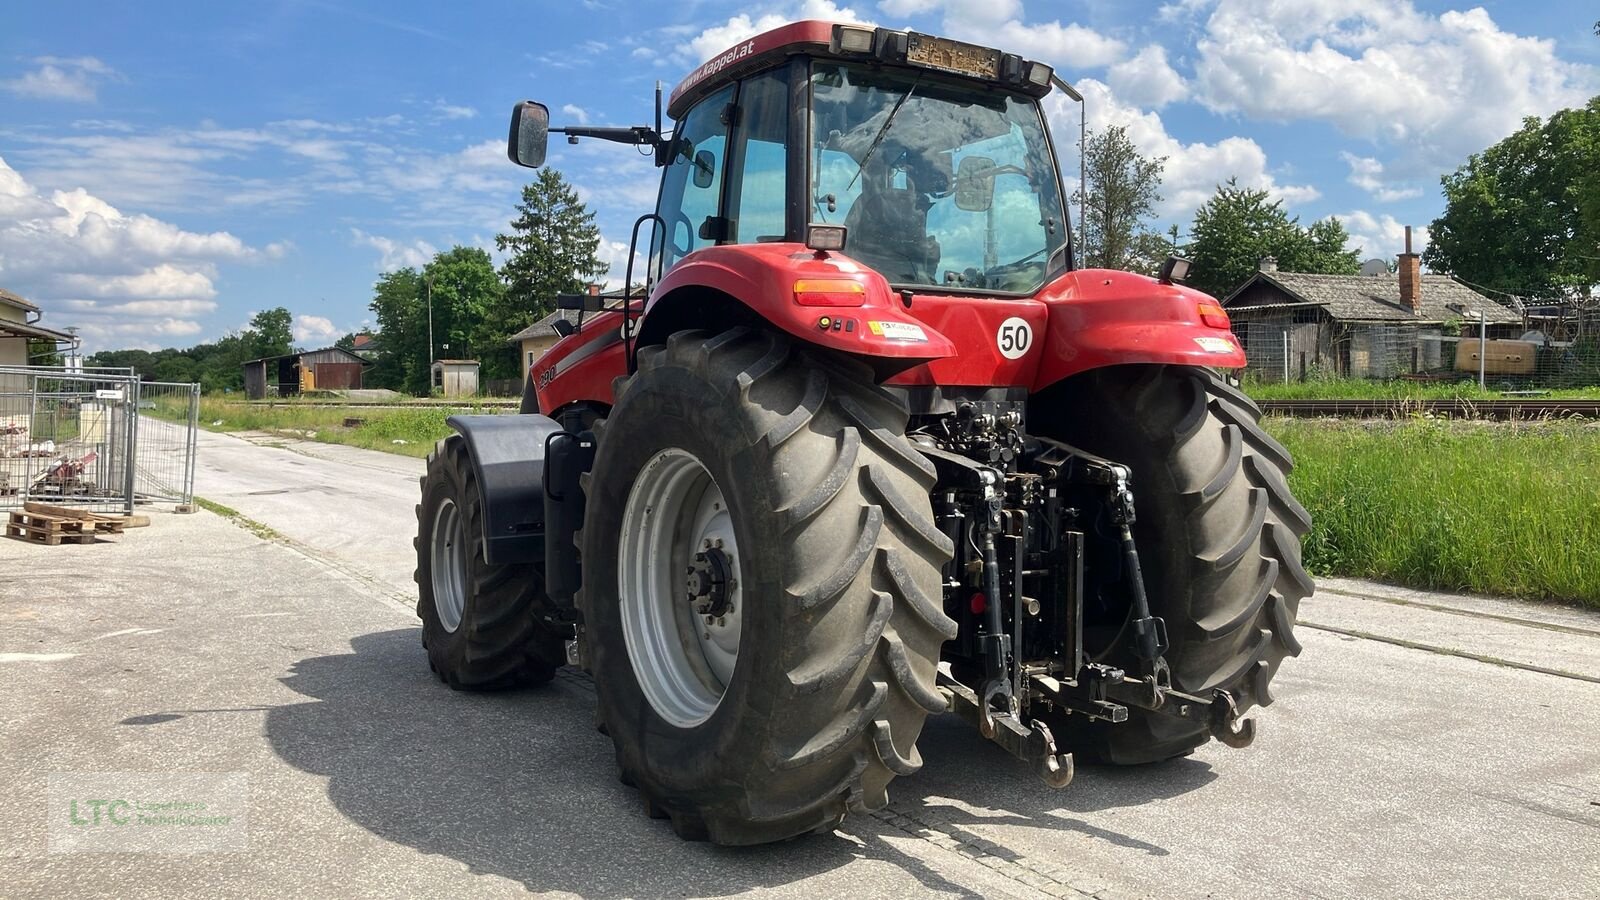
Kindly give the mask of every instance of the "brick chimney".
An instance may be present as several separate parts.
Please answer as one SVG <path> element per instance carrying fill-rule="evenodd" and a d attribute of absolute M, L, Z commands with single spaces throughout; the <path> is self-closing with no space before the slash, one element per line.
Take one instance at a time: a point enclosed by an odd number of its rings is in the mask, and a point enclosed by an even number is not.
<path fill-rule="evenodd" d="M 597 296 L 600 294 L 602 285 L 598 283 L 589 283 L 587 286 L 587 292 L 590 297 Z"/>
<path fill-rule="evenodd" d="M 1410 307 L 1414 315 L 1421 315 L 1421 301 L 1420 297 L 1421 287 L 1420 256 L 1412 251 L 1411 226 L 1405 226 L 1405 252 L 1399 255 L 1398 261 L 1399 290 L 1401 303 Z"/>
<path fill-rule="evenodd" d="M 1267 273 L 1276 273 L 1278 270 L 1276 257 L 1269 255 L 1261 257 L 1258 268 L 1260 272 Z"/>

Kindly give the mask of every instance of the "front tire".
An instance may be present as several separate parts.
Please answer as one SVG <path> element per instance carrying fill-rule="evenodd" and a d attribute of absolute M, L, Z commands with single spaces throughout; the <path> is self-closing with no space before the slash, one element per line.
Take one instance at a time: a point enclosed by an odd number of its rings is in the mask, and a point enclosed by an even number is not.
<path fill-rule="evenodd" d="M 902 434 L 907 411 L 873 383 L 864 367 L 800 350 L 779 336 L 738 327 L 720 335 L 687 331 L 639 352 L 637 375 L 619 383 L 616 406 L 595 430 L 599 438 L 581 543 L 586 579 L 580 596 L 602 719 L 614 743 L 624 782 L 638 786 L 652 815 L 670 818 L 680 836 L 726 844 L 764 843 L 836 826 L 850 808 L 884 806 L 889 781 L 921 767 L 915 743 L 928 713 L 945 707 L 934 686 L 939 649 L 957 627 L 940 609 L 940 570 L 953 549 L 933 523 L 929 496 L 934 470 Z M 704 582 L 685 581 L 695 566 L 725 574 L 714 611 Z"/>
<path fill-rule="evenodd" d="M 1259 426 L 1261 411 L 1252 400 L 1208 370 L 1174 366 L 1123 366 L 1090 371 L 1037 397 L 1029 420 L 1042 433 L 1130 467 L 1136 507 L 1135 537 L 1153 615 L 1165 618 L 1171 646 L 1166 655 L 1175 689 L 1205 695 L 1218 688 L 1232 693 L 1240 711 L 1273 702 L 1268 686 L 1283 659 L 1301 652 L 1293 630 L 1300 601 L 1314 590 L 1302 562 L 1300 539 L 1310 528 L 1310 517 L 1287 489 L 1291 455 Z M 1113 725 L 1053 714 L 1045 719 L 1083 761 L 1137 765 L 1185 755 L 1209 739 L 1207 730 L 1182 720 L 1132 708 L 1129 722 Z M 1137 672 L 1137 664 L 1116 626 L 1119 610 L 1102 631 L 1110 646 L 1100 660 Z"/>
<path fill-rule="evenodd" d="M 464 440 L 457 434 L 438 441 L 421 482 L 423 500 L 417 507 L 418 523 L 416 580 L 420 591 L 417 612 L 423 623 L 423 640 L 431 670 L 455 690 L 496 690 L 548 683 L 565 659 L 564 633 L 554 622 L 543 589 L 543 575 L 535 565 L 488 565 L 483 558 L 483 510 L 476 477 Z"/>

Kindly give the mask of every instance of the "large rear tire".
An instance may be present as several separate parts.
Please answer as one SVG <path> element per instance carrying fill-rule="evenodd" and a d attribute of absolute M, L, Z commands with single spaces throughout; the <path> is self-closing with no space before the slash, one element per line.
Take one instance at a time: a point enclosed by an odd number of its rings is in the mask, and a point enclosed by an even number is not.
<path fill-rule="evenodd" d="M 599 451 L 586 486 L 588 515 L 581 537 L 585 582 L 580 598 L 602 719 L 613 741 L 624 781 L 639 787 L 651 815 L 670 818 L 679 836 L 728 844 L 759 844 L 835 827 L 850 808 L 883 806 L 889 781 L 921 767 L 915 743 L 928 713 L 945 707 L 934 686 L 939 649 L 957 628 L 940 608 L 940 571 L 953 549 L 934 524 L 929 497 L 935 471 L 902 434 L 907 417 L 903 404 L 873 384 L 867 368 L 792 347 L 784 337 L 739 327 L 719 335 L 687 331 L 639 352 L 637 375 L 618 382 L 616 406 L 596 430 Z M 707 599 L 713 572 L 722 584 L 715 616 L 694 608 L 689 592 Z M 698 564 L 708 581 L 687 573 Z"/>
<path fill-rule="evenodd" d="M 1037 397 L 1029 423 L 1043 434 L 1130 466 L 1136 509 L 1135 537 L 1153 614 L 1165 618 L 1171 646 L 1166 655 L 1176 689 L 1205 695 L 1217 688 L 1231 692 L 1240 710 L 1273 702 L 1268 686 L 1283 659 L 1301 652 L 1293 630 L 1299 603 L 1314 587 L 1301 561 L 1300 539 L 1310 527 L 1310 517 L 1289 491 L 1285 478 L 1293 465 L 1289 453 L 1259 427 L 1260 409 L 1247 397 L 1207 370 L 1186 367 L 1124 366 L 1091 371 Z M 1208 731 L 1184 721 L 1134 709 L 1130 721 L 1120 724 L 1089 723 L 1080 717 L 1046 717 L 1053 728 L 1084 761 L 1117 764 L 1147 763 L 1186 754 L 1208 740 Z M 1124 639 L 1114 626 L 1105 630 L 1103 661 L 1137 670 Z"/>
<path fill-rule="evenodd" d="M 421 480 L 422 501 L 417 507 L 418 523 L 416 580 L 420 591 L 417 612 L 423 623 L 422 639 L 432 671 L 456 690 L 497 690 L 539 684 L 549 681 L 565 660 L 564 634 L 553 618 L 544 595 L 542 573 L 534 565 L 488 565 L 484 560 L 481 496 L 465 443 L 458 434 L 438 441 Z"/>

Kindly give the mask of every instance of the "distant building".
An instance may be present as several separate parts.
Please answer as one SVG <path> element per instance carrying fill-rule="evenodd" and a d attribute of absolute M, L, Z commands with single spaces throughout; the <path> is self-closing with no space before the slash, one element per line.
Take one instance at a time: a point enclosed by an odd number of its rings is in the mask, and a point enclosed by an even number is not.
<path fill-rule="evenodd" d="M 441 392 L 444 398 L 457 398 L 477 396 L 479 392 L 480 361 L 473 360 L 441 359 L 434 362 L 430 368 L 431 387 Z"/>
<path fill-rule="evenodd" d="M 351 351 L 335 347 L 246 361 L 243 366 L 245 392 L 248 399 L 263 399 L 270 396 L 287 396 L 317 390 L 348 390 L 361 388 L 365 360 Z"/>
<path fill-rule="evenodd" d="M 1286 370 L 1293 378 L 1316 371 L 1350 377 L 1387 378 L 1410 372 L 1449 368 L 1456 358 L 1444 335 L 1446 323 L 1460 323 L 1463 333 L 1476 334 L 1479 313 L 1487 324 L 1489 338 L 1515 338 L 1523 332 L 1523 317 L 1450 276 L 1421 273 L 1419 255 L 1409 252 L 1409 233 L 1406 253 L 1399 256 L 1399 272 L 1384 271 L 1350 276 L 1280 272 L 1271 256 L 1262 260 L 1260 270 L 1221 301 L 1252 368 L 1280 378 Z"/>
<path fill-rule="evenodd" d="M 508 339 L 509 343 L 518 348 L 523 377 L 534 362 L 546 352 L 568 331 L 576 328 L 580 315 L 579 311 L 558 309 L 540 319 Z M 604 298 L 606 309 L 620 309 L 624 292 L 620 288 L 603 292 L 599 284 L 590 284 L 589 290 L 590 295 Z M 583 313 L 583 317 L 592 319 L 595 313 Z"/>
<path fill-rule="evenodd" d="M 29 354 L 30 341 L 40 341 L 53 344 L 56 349 L 71 349 L 77 346 L 77 336 L 38 325 L 43 313 L 37 305 L 10 291 L 0 289 L 0 366 L 22 366 L 32 364 Z"/>
<path fill-rule="evenodd" d="M 377 336 L 364 332 L 353 335 L 351 351 L 362 358 L 370 362 L 376 358 L 379 349 Z"/>

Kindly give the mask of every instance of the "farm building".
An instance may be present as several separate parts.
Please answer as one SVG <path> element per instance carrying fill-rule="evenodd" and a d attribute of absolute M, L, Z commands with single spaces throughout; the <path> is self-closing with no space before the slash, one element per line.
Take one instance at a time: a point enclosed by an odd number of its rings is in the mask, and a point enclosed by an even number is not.
<path fill-rule="evenodd" d="M 562 310 L 558 309 L 538 320 L 509 338 L 508 342 L 518 348 L 520 364 L 525 375 L 529 367 L 563 336 L 563 332 L 576 327 L 580 313 L 575 310 Z M 601 293 L 599 284 L 590 284 L 589 289 L 590 295 L 605 298 L 607 308 L 619 308 L 623 294 L 621 288 Z M 583 314 L 592 317 L 593 313 Z"/>
<path fill-rule="evenodd" d="M 1489 338 L 1517 338 L 1523 331 L 1522 316 L 1449 276 L 1421 273 L 1417 254 L 1401 254 L 1399 272 L 1384 271 L 1350 276 L 1279 272 L 1272 257 L 1263 259 L 1260 270 L 1223 300 L 1234 331 L 1249 358 L 1249 367 L 1266 376 L 1300 378 L 1319 372 L 1349 377 L 1382 378 L 1452 367 L 1456 349 L 1446 333 L 1448 324 L 1459 323 L 1459 334 L 1476 335 L 1479 313 L 1487 324 Z"/>
<path fill-rule="evenodd" d="M 245 392 L 248 399 L 263 399 L 269 396 L 286 396 L 317 390 L 338 390 L 361 389 L 364 360 L 352 351 L 331 347 L 322 349 L 247 361 L 243 365 Z"/>
<path fill-rule="evenodd" d="M 0 288 L 0 365 L 23 366 L 31 364 L 30 345 L 43 346 L 49 349 L 77 347 L 77 339 L 74 335 L 48 328 L 38 324 L 43 315 L 37 305 L 12 292 Z"/>

